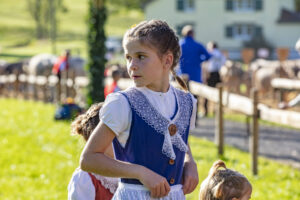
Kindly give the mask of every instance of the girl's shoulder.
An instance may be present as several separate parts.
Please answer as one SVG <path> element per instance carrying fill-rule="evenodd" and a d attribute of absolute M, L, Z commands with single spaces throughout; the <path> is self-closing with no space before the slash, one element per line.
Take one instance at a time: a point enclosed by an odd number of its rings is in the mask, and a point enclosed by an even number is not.
<path fill-rule="evenodd" d="M 194 101 L 195 99 L 194 95 L 190 92 L 189 91 L 185 91 L 181 89 L 179 89 L 175 87 L 172 86 L 174 90 L 175 92 L 176 90 L 176 93 L 180 95 L 185 97 L 190 98 Z"/>
<path fill-rule="evenodd" d="M 128 106 L 128 102 L 127 98 L 122 94 L 125 93 L 120 91 L 118 92 L 112 93 L 107 96 L 104 102 L 103 108 L 105 107 L 109 107 L 117 105 L 120 107 L 120 106 L 124 106 L 126 107 Z"/>

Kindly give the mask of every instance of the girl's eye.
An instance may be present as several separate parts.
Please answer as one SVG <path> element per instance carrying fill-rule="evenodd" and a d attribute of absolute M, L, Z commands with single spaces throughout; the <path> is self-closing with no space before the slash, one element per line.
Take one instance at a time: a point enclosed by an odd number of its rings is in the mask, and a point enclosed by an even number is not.
<path fill-rule="evenodd" d="M 131 59 L 131 57 L 129 56 L 125 56 L 125 59 L 128 61 L 132 60 Z"/>
<path fill-rule="evenodd" d="M 144 55 L 140 55 L 137 57 L 141 60 L 145 59 L 145 56 Z"/>

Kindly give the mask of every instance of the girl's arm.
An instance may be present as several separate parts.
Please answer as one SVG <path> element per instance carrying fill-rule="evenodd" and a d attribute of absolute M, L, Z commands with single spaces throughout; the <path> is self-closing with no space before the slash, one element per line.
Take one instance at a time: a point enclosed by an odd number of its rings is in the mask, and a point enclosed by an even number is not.
<path fill-rule="evenodd" d="M 81 155 L 80 164 L 81 169 L 85 171 L 96 173 L 105 176 L 112 177 L 116 177 L 138 179 L 143 185 L 149 189 L 151 193 L 151 197 L 155 198 L 159 198 L 167 195 L 170 191 L 170 187 L 166 179 L 158 174 L 147 168 L 143 166 L 113 159 L 105 155 L 104 153 L 107 148 L 112 142 L 115 136 L 114 132 L 107 126 L 103 123 L 99 123 L 95 129 L 87 142 Z"/>
<path fill-rule="evenodd" d="M 193 158 L 190 147 L 189 143 L 188 145 L 188 151 L 185 156 L 184 166 L 183 175 L 183 190 L 184 194 L 188 194 L 194 191 L 197 186 L 199 182 L 197 167 L 197 165 Z"/>

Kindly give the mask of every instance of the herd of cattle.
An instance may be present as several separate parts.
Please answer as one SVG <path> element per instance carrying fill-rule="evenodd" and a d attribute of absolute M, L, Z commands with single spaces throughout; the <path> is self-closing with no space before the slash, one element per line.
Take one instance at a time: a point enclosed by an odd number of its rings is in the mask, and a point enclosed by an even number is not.
<path fill-rule="evenodd" d="M 244 65 L 242 63 L 238 62 L 227 61 L 225 65 L 221 68 L 220 72 L 221 78 L 226 87 L 231 91 L 235 93 L 240 93 L 240 87 L 243 83 L 247 89 L 247 95 L 249 95 L 250 88 L 254 87 L 258 90 L 259 94 L 263 96 L 267 94 L 272 91 L 271 80 L 274 78 L 279 78 L 300 79 L 300 60 L 287 60 L 282 62 L 278 61 L 274 61 L 261 59 L 257 59 L 250 64 L 247 68 L 248 69 L 243 69 Z"/>
<path fill-rule="evenodd" d="M 47 76 L 51 75 L 53 65 L 57 60 L 58 57 L 54 55 L 48 54 L 38 54 L 29 59 L 27 59 L 14 63 L 9 63 L 0 60 L 0 75 L 17 74 L 24 74 L 38 76 Z M 86 61 L 83 59 L 79 57 L 70 57 L 69 60 L 69 69 L 71 73 L 74 72 L 75 76 L 85 76 L 86 74 L 84 68 Z"/>
<path fill-rule="evenodd" d="M 300 60 L 288 60 L 282 62 L 259 59 L 254 61 L 247 67 L 240 62 L 232 61 L 228 60 L 225 65 L 221 68 L 220 73 L 223 82 L 226 88 L 232 92 L 237 93 L 241 93 L 240 88 L 241 85 L 245 85 L 248 92 L 251 87 L 256 87 L 261 94 L 263 95 L 271 91 L 271 80 L 277 77 L 295 79 L 300 79 Z M 51 75 L 52 68 L 57 59 L 57 56 L 49 54 L 39 54 L 29 59 L 14 63 L 8 63 L 0 60 L 0 75 L 17 74 L 24 74 L 38 76 L 47 76 Z M 76 76 L 87 76 L 84 69 L 86 62 L 83 58 L 73 56 L 69 58 L 69 71 Z"/>

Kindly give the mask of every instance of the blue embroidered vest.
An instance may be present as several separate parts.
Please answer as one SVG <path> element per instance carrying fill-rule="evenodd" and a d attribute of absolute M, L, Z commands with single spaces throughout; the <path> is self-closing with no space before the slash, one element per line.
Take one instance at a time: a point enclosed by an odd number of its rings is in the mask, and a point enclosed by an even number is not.
<path fill-rule="evenodd" d="M 177 106 L 173 119 L 167 119 L 160 114 L 150 103 L 144 94 L 135 88 L 131 88 L 131 89 L 121 92 L 127 99 L 132 111 L 132 119 L 129 137 L 124 148 L 115 137 L 113 141 L 114 150 L 116 159 L 144 166 L 165 177 L 170 185 L 180 184 L 183 170 L 183 165 L 185 154 L 187 150 L 187 142 L 190 123 L 190 119 L 192 114 L 193 104 L 190 94 L 177 89 L 173 90 L 176 96 Z M 121 182 L 133 184 L 142 184 L 139 180 L 122 178 Z M 170 124 L 176 125 L 177 131 L 175 135 L 171 136 L 168 130 Z"/>

